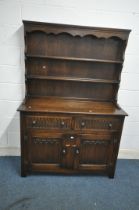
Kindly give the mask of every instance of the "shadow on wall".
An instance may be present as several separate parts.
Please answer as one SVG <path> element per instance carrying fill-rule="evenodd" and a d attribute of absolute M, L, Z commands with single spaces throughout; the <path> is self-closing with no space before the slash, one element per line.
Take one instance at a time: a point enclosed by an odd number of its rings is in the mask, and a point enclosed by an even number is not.
<path fill-rule="evenodd" d="M 0 126 L 4 129 L 0 132 L 0 155 L 20 155 L 20 126 L 19 113 L 15 113 L 13 117 L 7 117 L 5 116 L 3 120 L 4 120 L 4 123 Z"/>
<path fill-rule="evenodd" d="M 0 69 L 2 73 L 0 80 L 0 90 L 1 88 L 0 97 L 0 119 L 1 117 L 0 126 L 0 155 L 12 155 L 19 154 L 20 140 L 20 128 L 19 113 L 16 111 L 25 95 L 24 80 L 24 39 L 23 26 L 17 26 L 5 27 L 2 33 L 2 37 L 0 45 L 2 46 L 0 54 L 2 54 L 2 58 L 0 62 Z"/>

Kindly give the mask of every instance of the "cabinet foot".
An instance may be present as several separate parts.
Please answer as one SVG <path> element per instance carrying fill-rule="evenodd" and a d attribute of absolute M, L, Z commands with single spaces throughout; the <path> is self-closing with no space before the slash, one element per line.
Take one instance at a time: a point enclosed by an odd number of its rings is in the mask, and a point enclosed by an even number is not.
<path fill-rule="evenodd" d="M 109 174 L 108 177 L 112 179 L 114 178 L 114 174 Z"/>
<path fill-rule="evenodd" d="M 111 170 L 108 174 L 108 177 L 112 179 L 113 177 L 114 179 L 115 171 L 116 170 Z"/>
<path fill-rule="evenodd" d="M 28 174 L 24 171 L 21 171 L 21 177 L 26 177 L 27 175 Z"/>

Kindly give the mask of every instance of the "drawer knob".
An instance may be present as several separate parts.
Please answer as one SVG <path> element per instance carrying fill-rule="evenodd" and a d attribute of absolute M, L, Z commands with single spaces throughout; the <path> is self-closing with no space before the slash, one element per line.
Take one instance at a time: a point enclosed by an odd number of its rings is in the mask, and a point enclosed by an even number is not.
<path fill-rule="evenodd" d="M 111 130 L 112 127 L 112 123 L 109 123 L 108 126 Z"/>
<path fill-rule="evenodd" d="M 64 154 L 66 154 L 66 149 L 63 149 L 62 152 Z"/>
<path fill-rule="evenodd" d="M 76 151 L 76 155 L 77 154 L 81 153 L 79 151 L 79 149 L 76 149 L 75 153 Z"/>
<path fill-rule="evenodd" d="M 65 124 L 64 120 L 63 122 L 62 120 L 61 125 L 64 126 Z"/>
<path fill-rule="evenodd" d="M 32 123 L 34 126 L 36 124 L 36 120 L 33 120 Z"/>
<path fill-rule="evenodd" d="M 81 122 L 81 127 L 84 127 L 85 126 L 85 122 Z"/>
<path fill-rule="evenodd" d="M 46 69 L 46 65 L 43 65 L 42 68 L 44 71 Z"/>
<path fill-rule="evenodd" d="M 70 136 L 70 138 L 72 141 L 75 137 L 74 136 Z"/>

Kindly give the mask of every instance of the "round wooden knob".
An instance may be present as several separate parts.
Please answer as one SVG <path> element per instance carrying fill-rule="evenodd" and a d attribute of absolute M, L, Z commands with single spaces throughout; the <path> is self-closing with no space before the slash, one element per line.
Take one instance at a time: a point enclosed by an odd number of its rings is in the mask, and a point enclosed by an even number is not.
<path fill-rule="evenodd" d="M 112 123 L 109 123 L 108 126 L 111 130 L 112 127 Z"/>
<path fill-rule="evenodd" d="M 81 123 L 81 127 L 84 127 L 85 126 L 85 122 L 82 121 Z"/>
<path fill-rule="evenodd" d="M 80 153 L 79 150 L 80 149 L 76 149 L 76 154 L 79 154 Z"/>
<path fill-rule="evenodd" d="M 64 148 L 62 151 L 63 154 L 66 154 L 66 150 Z"/>
<path fill-rule="evenodd" d="M 62 120 L 61 125 L 64 126 L 65 124 L 64 120 L 63 122 Z"/>
<path fill-rule="evenodd" d="M 46 70 L 47 68 L 46 64 L 45 66 L 44 64 L 42 67 L 43 70 Z"/>
<path fill-rule="evenodd" d="M 34 126 L 36 124 L 36 120 L 33 120 L 32 123 Z"/>

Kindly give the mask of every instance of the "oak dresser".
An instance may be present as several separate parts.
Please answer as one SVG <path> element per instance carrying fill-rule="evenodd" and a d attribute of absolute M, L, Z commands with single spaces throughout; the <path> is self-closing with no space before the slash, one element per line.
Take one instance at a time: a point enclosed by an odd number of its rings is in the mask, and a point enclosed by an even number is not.
<path fill-rule="evenodd" d="M 114 176 L 116 163 L 124 120 L 126 113 L 117 103 L 117 97 L 120 81 L 120 77 L 124 59 L 124 55 L 130 30 L 109 28 L 101 28 L 59 24 L 43 23 L 39 22 L 23 21 L 24 27 L 25 49 L 25 85 L 26 89 L 25 98 L 18 110 L 20 113 L 21 135 L 21 177 L 33 172 L 61 173 L 66 174 L 102 174 L 107 175 L 112 179 Z"/>

